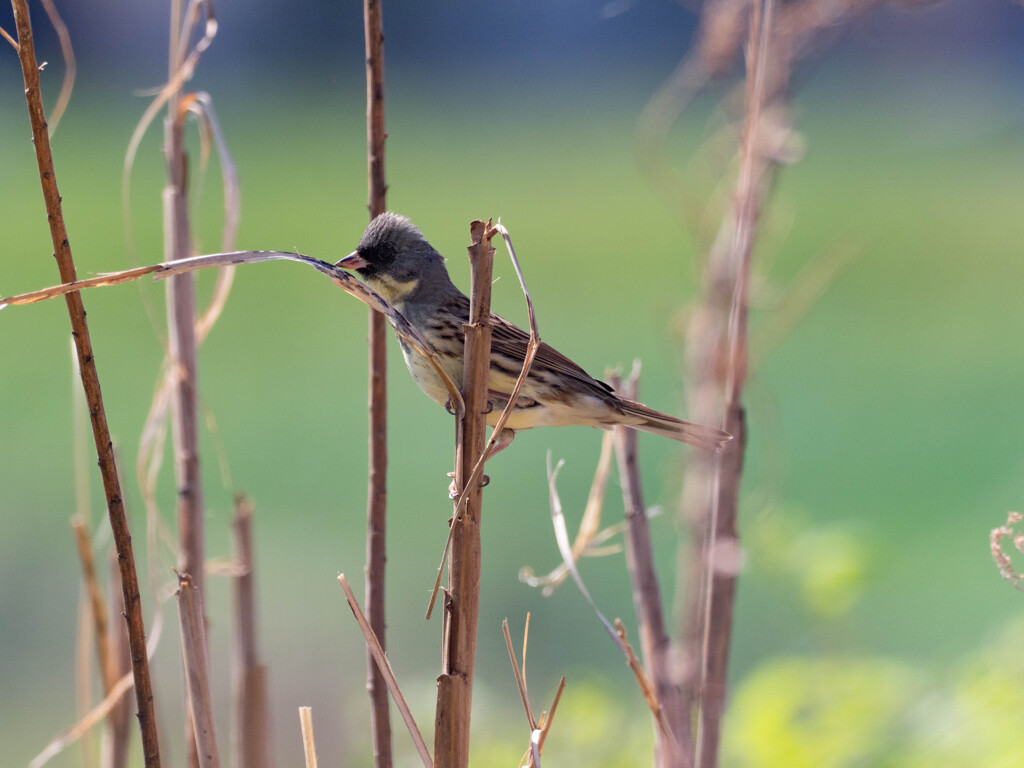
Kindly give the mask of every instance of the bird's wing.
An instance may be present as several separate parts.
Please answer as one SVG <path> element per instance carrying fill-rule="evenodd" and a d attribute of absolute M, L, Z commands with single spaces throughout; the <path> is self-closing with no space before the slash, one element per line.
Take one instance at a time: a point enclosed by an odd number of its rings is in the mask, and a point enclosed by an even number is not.
<path fill-rule="evenodd" d="M 541 342 L 533 362 L 529 379 L 543 379 L 545 383 L 557 389 L 557 377 L 567 377 L 599 397 L 605 397 L 614 391 L 609 385 L 592 377 L 576 363 L 546 343 Z M 528 333 L 497 315 L 492 314 L 492 366 L 494 366 L 494 357 L 496 353 L 513 361 L 521 362 L 525 357 L 530 337 Z M 503 371 L 516 378 L 520 370 L 517 366 L 514 370 Z M 543 373 L 554 374 L 547 376 Z"/>

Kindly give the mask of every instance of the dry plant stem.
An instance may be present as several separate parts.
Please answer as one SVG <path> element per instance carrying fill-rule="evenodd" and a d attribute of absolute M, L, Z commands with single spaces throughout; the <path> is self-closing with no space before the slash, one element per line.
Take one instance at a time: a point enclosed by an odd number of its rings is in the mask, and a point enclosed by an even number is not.
<path fill-rule="evenodd" d="M 373 309 L 368 309 L 369 426 L 368 441 L 369 461 L 368 480 L 365 602 L 370 624 L 381 645 L 385 646 L 386 509 L 387 449 L 386 323 L 384 315 Z M 370 219 L 386 211 L 384 92 L 382 10 L 380 0 L 364 0 L 364 21 L 366 64 L 368 190 Z M 375 767 L 389 768 L 393 765 L 388 693 L 387 686 L 372 654 L 367 651 L 367 687 L 371 703 L 371 726 Z"/>
<path fill-rule="evenodd" d="M 626 524 L 626 564 L 630 577 L 634 607 L 636 611 L 644 666 L 648 677 L 652 681 L 665 720 L 682 752 L 689 754 L 693 748 L 689 716 L 684 707 L 680 689 L 671 676 L 670 641 L 665 626 L 659 581 L 656 573 L 647 515 L 643 499 L 637 454 L 637 431 L 623 427 L 615 427 L 615 433 L 619 475 L 623 493 Z M 680 767 L 680 750 L 665 749 L 660 731 L 656 731 L 656 765 L 668 768 Z M 621 388 L 624 397 L 637 401 L 639 370 L 635 365 L 632 374 Z M 614 376 L 610 382 L 616 390 L 620 390 L 619 376 Z"/>
<path fill-rule="evenodd" d="M 74 655 L 76 714 L 79 718 L 88 713 L 91 707 L 92 693 L 92 667 L 90 658 L 92 650 L 93 626 L 88 596 L 85 590 L 81 590 L 79 594 L 76 638 Z M 80 741 L 82 768 L 95 768 L 94 747 L 92 733 L 85 733 Z"/>
<path fill-rule="evenodd" d="M 527 628 L 524 632 L 524 664 L 522 670 L 517 662 L 511 638 L 507 618 L 502 621 L 502 628 L 510 660 L 512 664 L 517 685 L 531 731 L 536 730 L 538 725 L 529 702 L 525 676 L 525 634 L 528 629 L 529 618 L 527 617 Z"/>
<path fill-rule="evenodd" d="M 492 230 L 490 221 L 483 236 L 489 243 L 494 233 L 501 234 L 513 264 L 526 302 L 530 328 L 530 337 L 525 354 L 522 367 L 505 406 L 493 428 L 491 435 L 484 449 L 465 482 L 473 486 L 482 476 L 483 466 L 502 434 L 504 428 L 518 401 L 520 393 L 530 371 L 541 342 L 531 298 L 508 232 L 499 222 Z M 444 565 L 451 546 L 452 537 L 456 528 L 451 526 L 447 537 L 433 588 L 428 602 L 425 619 L 430 619 L 441 582 Z M 462 514 L 469 497 L 465 495 L 459 495 L 452 520 L 457 521 Z M 451 399 L 455 403 L 454 412 L 458 423 L 464 415 L 464 405 L 461 396 L 457 399 Z M 447 376 L 442 373 L 442 377 L 448 386 Z"/>
<path fill-rule="evenodd" d="M 82 567 L 84 580 L 90 608 L 102 687 L 105 696 L 109 694 L 117 679 L 114 672 L 110 667 L 110 655 L 108 645 L 107 609 L 104 597 L 97 578 L 92 548 L 87 526 L 81 517 L 76 516 L 71 522 Z"/>
<path fill-rule="evenodd" d="M 201 597 L 189 575 L 179 575 L 178 602 L 182 649 L 190 719 L 193 724 L 197 755 L 201 768 L 218 768 L 219 762 L 215 737 L 207 653 L 207 645 Z"/>
<path fill-rule="evenodd" d="M 131 541 L 121 490 L 83 303 L 79 293 L 68 294 L 66 300 L 93 432 L 113 536 L 118 555 L 118 566 L 126 611 L 144 760 L 147 767 L 159 766 L 160 760 L 140 595 Z M 39 72 L 35 54 L 27 0 L 12 0 L 28 107 L 40 176 L 55 255 L 62 282 L 73 282 L 77 277 L 63 217 L 39 86 Z"/>
<path fill-rule="evenodd" d="M 205 594 L 205 550 L 204 513 L 198 444 L 199 422 L 195 289 L 193 275 L 187 273 L 172 277 L 166 284 L 168 352 L 171 380 L 171 425 L 177 493 L 178 545 L 178 570 L 189 575 L 199 595 Z M 164 257 L 166 261 L 181 260 L 192 255 L 191 232 L 188 205 L 188 168 L 184 145 L 185 118 L 188 113 L 187 99 L 182 100 L 181 84 L 168 92 L 167 109 L 164 124 L 164 145 L 167 179 L 163 194 Z M 197 6 L 190 3 L 190 11 L 183 18 L 180 0 L 171 0 L 168 78 L 171 82 L 182 69 L 187 55 L 187 47 L 196 19 Z M 207 763 L 202 751 L 204 743 L 195 719 L 201 712 L 190 706 L 191 717 L 185 723 L 189 766 L 194 767 Z M 203 632 L 198 636 L 205 645 L 207 617 L 202 613 Z M 198 610 L 205 611 L 200 601 Z"/>
<path fill-rule="evenodd" d="M 300 725 L 302 736 L 306 768 L 317 768 L 318 764 L 315 745 L 311 707 L 305 706 L 299 707 Z"/>
<path fill-rule="evenodd" d="M 748 339 L 747 326 L 749 277 L 752 248 L 766 183 L 760 176 L 763 166 L 758 150 L 765 94 L 768 48 L 774 12 L 774 0 L 764 0 L 763 19 L 759 0 L 752 5 L 747 56 L 747 113 L 728 249 L 721 254 L 721 264 L 709 265 L 712 294 L 707 299 L 721 307 L 727 297 L 729 309 L 724 352 L 724 427 L 734 436 L 732 450 L 719 455 L 701 560 L 705 589 L 702 604 L 702 629 L 698 727 L 695 750 L 697 768 L 714 768 L 718 763 L 722 714 L 725 708 L 726 678 L 737 574 L 738 544 L 737 514 L 746 436 L 742 394 L 748 366 Z"/>
<path fill-rule="evenodd" d="M 393 698 L 425 767 L 432 768 L 433 764 L 430 753 L 401 691 L 383 648 L 380 644 L 361 609 L 344 574 L 339 574 L 338 580 L 345 594 L 347 602 L 366 641 L 368 649 L 377 663 L 387 687 Z"/>
<path fill-rule="evenodd" d="M 179 570 L 190 575 L 197 590 L 203 593 L 205 550 L 203 528 L 203 505 L 198 448 L 198 398 L 196 368 L 195 303 L 194 276 L 187 273 L 171 277 L 167 283 L 168 347 L 175 380 L 171 407 L 178 503 L 179 545 Z M 178 111 L 178 97 L 172 97 L 168 104 L 168 114 L 165 124 L 165 146 L 168 180 L 164 193 L 165 260 L 169 262 L 189 257 L 191 253 L 191 239 L 187 201 L 187 179 L 184 146 L 184 113 Z"/>
<path fill-rule="evenodd" d="M 106 719 L 106 727 L 101 744 L 101 764 L 103 768 L 127 768 L 131 714 L 128 697 L 123 696 L 112 708 Z M 108 604 L 110 614 L 108 623 L 109 639 L 107 644 L 109 655 L 108 666 L 114 676 L 115 684 L 129 672 L 129 653 L 128 638 L 124 622 L 118 620 L 123 614 L 123 603 L 121 599 L 112 597 Z M 117 593 L 116 572 L 116 558 L 111 555 L 110 574 L 111 581 L 110 592 L 112 596 Z"/>
<path fill-rule="evenodd" d="M 482 494 L 479 482 L 469 483 L 475 466 L 484 454 L 486 412 L 488 408 L 488 382 L 491 343 L 490 304 L 494 249 L 490 246 L 491 225 L 478 220 L 471 223 L 469 255 L 471 274 L 470 316 L 465 328 L 465 353 L 463 398 L 466 410 L 457 424 L 455 485 L 461 491 L 457 506 L 465 504 L 461 515 L 453 516 L 448 586 L 444 607 L 442 669 L 438 684 L 435 724 L 434 763 L 442 768 L 464 768 L 468 765 L 473 676 L 479 606 Z"/>
<path fill-rule="evenodd" d="M 236 500 L 236 509 L 233 523 L 235 543 L 235 557 L 238 564 L 238 573 L 234 580 L 234 600 L 235 626 L 233 648 L 233 698 L 232 759 L 237 768 L 266 768 L 269 760 L 266 667 L 259 661 L 255 608 L 254 570 L 252 548 L 252 506 L 245 497 L 239 496 Z"/>
<path fill-rule="evenodd" d="M 103 287 L 134 281 L 145 275 L 153 275 L 154 279 L 162 279 L 174 275 L 203 269 L 284 259 L 303 263 L 326 275 L 337 287 L 387 316 L 397 334 L 407 341 L 434 369 L 446 387 L 455 412 L 460 415 L 464 409 L 461 392 L 444 370 L 431 346 L 415 328 L 396 310 L 370 288 L 342 268 L 303 254 L 274 251 L 237 251 L 196 256 L 174 262 L 168 262 L 111 273 L 98 277 L 49 287 L 41 290 L 0 299 L 0 310 L 10 306 L 30 304 L 78 292 L 86 288 Z"/>

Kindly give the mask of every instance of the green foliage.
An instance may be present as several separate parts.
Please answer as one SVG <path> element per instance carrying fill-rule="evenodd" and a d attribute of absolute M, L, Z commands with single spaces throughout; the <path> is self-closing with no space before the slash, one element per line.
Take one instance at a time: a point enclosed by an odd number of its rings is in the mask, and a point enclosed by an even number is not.
<path fill-rule="evenodd" d="M 964 655 L 947 669 L 936 671 L 925 661 L 915 664 L 889 659 L 857 657 L 833 657 L 773 659 L 760 666 L 737 688 L 727 720 L 724 765 L 733 768 L 857 768 L 862 765 L 889 768 L 960 768 L 967 765 L 1010 766 L 1020 765 L 1019 723 L 1024 704 L 1024 619 L 1011 622 L 999 637 Z"/>

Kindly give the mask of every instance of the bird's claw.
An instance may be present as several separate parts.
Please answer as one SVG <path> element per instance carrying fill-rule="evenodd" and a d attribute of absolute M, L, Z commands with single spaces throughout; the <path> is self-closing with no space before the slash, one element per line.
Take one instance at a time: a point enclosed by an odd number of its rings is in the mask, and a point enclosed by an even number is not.
<path fill-rule="evenodd" d="M 449 486 L 449 498 L 453 500 L 457 499 L 461 493 L 454 479 L 453 479 Z M 482 488 L 488 486 L 490 482 L 490 477 L 486 474 L 482 476 L 482 480 L 479 486 Z M 453 478 L 455 477 L 455 472 L 449 472 L 446 476 Z"/>

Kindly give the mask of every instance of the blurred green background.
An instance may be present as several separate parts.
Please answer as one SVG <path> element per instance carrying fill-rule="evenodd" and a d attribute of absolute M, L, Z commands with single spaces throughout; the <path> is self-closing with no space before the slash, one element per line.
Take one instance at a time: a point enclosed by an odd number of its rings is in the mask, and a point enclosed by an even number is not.
<path fill-rule="evenodd" d="M 782 171 L 758 238 L 752 332 L 756 365 L 748 390 L 750 441 L 742 519 L 746 556 L 734 633 L 725 765 L 1015 765 L 1008 722 L 1022 707 L 1020 595 L 1000 580 L 989 554 L 988 534 L 1024 496 L 1019 398 L 1024 164 L 1020 9 L 961 2 L 865 21 L 844 41 L 831 41 L 801 75 L 794 118 L 809 147 L 802 162 Z M 529 26 L 538 4 L 507 12 L 471 5 L 487 21 L 506 12 L 510 39 L 488 26 L 482 43 L 459 9 L 385 8 L 388 43 L 388 204 L 415 220 L 465 286 L 469 220 L 499 215 L 513 234 L 545 339 L 594 372 L 643 360 L 642 400 L 662 410 L 682 413 L 680 328 L 696 291 L 704 242 L 648 187 L 633 159 L 636 117 L 689 42 L 694 17 L 671 4 L 640 3 L 600 25 L 601 4 L 580 5 L 559 24 Z M 281 765 L 301 759 L 296 706 L 312 704 L 321 759 L 328 765 L 370 765 L 363 645 L 334 578 L 341 571 L 362 589 L 366 437 L 365 309 L 311 270 L 289 262 L 239 268 L 228 307 L 200 353 L 209 555 L 228 555 L 233 493 L 244 490 L 255 503 L 262 653 L 270 668 L 274 749 Z M 239 248 L 294 250 L 332 261 L 350 252 L 366 224 L 360 10 L 304 5 L 293 18 L 269 2 L 262 17 L 231 7 L 193 85 L 211 93 L 243 184 Z M 548 512 L 544 455 L 566 460 L 559 486 L 571 525 L 582 510 L 600 443 L 598 431 L 577 428 L 523 433 L 489 470 L 479 668 L 475 698 L 476 765 L 516 764 L 528 735 L 499 628 L 507 616 L 516 639 L 530 611 L 529 678 L 535 709 L 546 708 L 562 673 L 569 683 L 546 753 L 555 765 L 644 765 L 651 740 L 649 721 L 628 670 L 573 586 L 545 598 L 516 579 L 523 564 L 544 572 L 558 563 Z M 66 311 L 60 301 L 0 312 L 0 650 L 0 738 L 8 765 L 23 765 L 75 717 L 74 662 L 79 570 L 67 519 L 74 513 L 72 371 Z M 82 52 L 78 87 L 53 145 L 72 247 L 81 276 L 162 260 L 160 126 L 145 139 L 131 180 L 134 255 L 126 250 L 120 201 L 123 151 L 146 102 L 130 92 L 161 80 L 163 10 L 107 9 L 110 29 L 80 13 Z M 452 420 L 417 391 L 391 345 L 389 655 L 425 731 L 430 732 L 441 627 L 421 619 L 446 532 Z M 148 557 L 134 462 L 163 351 L 163 285 L 145 283 L 91 291 L 85 300 L 140 559 L 169 582 L 168 557 Z M 0 56 L 0 225 L 4 234 L 0 296 L 56 283 L 16 58 L 7 46 Z M 647 502 L 666 511 L 652 523 L 666 598 L 672 599 L 681 452 L 671 441 L 640 438 Z M 696 149 L 723 126 L 716 94 L 693 105 L 673 137 L 672 152 L 694 200 L 712 200 L 728 169 L 714 159 L 688 164 Z M 166 764 L 182 765 L 179 655 L 173 600 L 156 660 L 158 706 Z M 787 289 L 802 270 L 839 247 L 857 254 L 792 332 L 777 338 Z M 212 577 L 208 597 L 223 751 L 227 751 L 229 583 Z M 635 628 L 628 581 L 620 555 L 582 563 L 582 572 L 603 611 Z M 219 170 L 214 161 L 195 209 L 200 251 L 219 250 Z M 515 321 L 525 317 L 515 276 L 499 252 L 494 307 Z M 46 95 L 52 104 L 63 72 L 51 39 L 39 29 Z M 171 526 L 174 494 L 169 465 L 162 475 L 160 505 Z M 93 471 L 93 526 L 104 531 L 102 496 Z M 613 481 L 605 515 L 616 520 L 622 507 Z M 52 764 L 81 765 L 73 749 Z M 412 749 L 396 721 L 398 751 Z"/>

